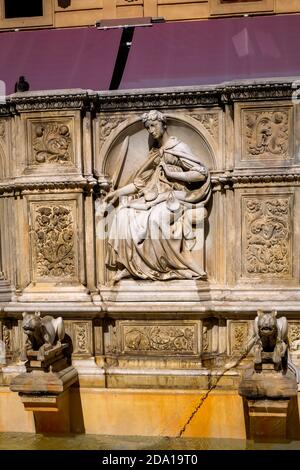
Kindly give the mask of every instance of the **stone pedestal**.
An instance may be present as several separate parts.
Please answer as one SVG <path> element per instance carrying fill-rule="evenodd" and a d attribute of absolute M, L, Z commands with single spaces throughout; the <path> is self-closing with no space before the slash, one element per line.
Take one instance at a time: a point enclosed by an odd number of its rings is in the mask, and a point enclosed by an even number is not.
<path fill-rule="evenodd" d="M 74 367 L 67 364 L 67 359 L 63 353 L 65 345 L 54 348 L 45 354 L 44 360 L 37 360 L 38 351 L 30 351 L 28 360 L 26 364 L 26 372 L 19 375 L 14 378 L 11 383 L 10 388 L 13 392 L 18 392 L 25 409 L 34 413 L 35 424 L 37 433 L 63 432 L 70 432 L 70 421 L 69 388 L 76 382 L 78 382 L 78 375 L 77 371 Z"/>
<path fill-rule="evenodd" d="M 287 418 L 289 399 L 283 400 L 276 400 L 267 399 L 263 400 L 248 400 L 249 424 L 249 429 L 250 437 L 256 439 L 262 438 L 279 439 L 286 439 L 287 435 Z"/>
<path fill-rule="evenodd" d="M 239 394 L 245 398 L 247 403 L 246 412 L 248 414 L 246 421 L 249 421 L 249 427 L 248 431 L 249 437 L 253 439 L 262 438 L 270 440 L 275 439 L 286 439 L 290 433 L 287 427 L 288 419 L 288 410 L 290 399 L 297 396 L 297 383 L 296 378 L 289 370 L 285 371 L 278 371 L 274 370 L 274 364 L 266 363 L 255 369 L 252 367 L 246 370 L 239 387 Z"/>
<path fill-rule="evenodd" d="M 71 431 L 70 418 L 70 394 L 69 389 L 59 395 L 47 395 L 19 394 L 22 402 L 26 411 L 32 411 L 34 415 L 36 433 L 68 433 Z"/>

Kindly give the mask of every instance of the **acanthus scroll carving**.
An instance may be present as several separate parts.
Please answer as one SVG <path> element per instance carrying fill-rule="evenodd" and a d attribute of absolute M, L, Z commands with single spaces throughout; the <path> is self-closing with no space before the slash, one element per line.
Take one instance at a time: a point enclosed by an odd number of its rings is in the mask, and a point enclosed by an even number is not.
<path fill-rule="evenodd" d="M 34 157 L 34 163 L 40 164 L 45 163 L 50 163 L 69 164 L 72 158 L 72 149 L 70 133 L 70 129 L 68 125 L 64 123 L 51 122 L 49 123 L 39 123 L 34 126 L 34 137 L 33 141 Z"/>
<path fill-rule="evenodd" d="M 191 117 L 199 121 L 216 141 L 218 141 L 219 133 L 219 118 L 217 113 L 206 113 L 202 114 L 196 113 L 198 114 L 191 114 Z"/>
<path fill-rule="evenodd" d="M 233 322 L 231 325 L 231 354 L 241 353 L 244 351 L 247 340 L 248 339 L 249 329 L 248 323 L 244 322 Z"/>
<path fill-rule="evenodd" d="M 66 277 L 70 278 L 76 274 L 75 264 L 74 243 L 74 221 L 71 207 L 58 204 L 59 205 L 40 206 L 36 208 L 35 230 L 36 248 L 36 268 L 38 276 L 43 277 Z"/>
<path fill-rule="evenodd" d="M 289 198 L 274 198 L 272 199 L 248 199 L 245 204 L 246 234 L 244 258 L 245 269 L 247 274 L 271 274 L 278 277 L 290 274 L 291 270 L 290 261 L 291 254 L 290 239 L 291 232 L 290 221 Z"/>
<path fill-rule="evenodd" d="M 246 154 L 247 158 L 273 158 L 286 159 L 290 158 L 289 151 L 289 138 L 288 134 L 289 126 L 289 116 L 288 111 L 282 111 L 254 112 L 250 111 L 245 114 L 246 134 Z"/>
<path fill-rule="evenodd" d="M 77 322 L 74 324 L 75 340 L 75 344 L 74 353 L 77 354 L 86 354 L 90 352 L 89 349 L 89 343 L 88 324 L 85 322 Z"/>
<path fill-rule="evenodd" d="M 175 326 L 160 325 L 158 326 L 143 326 L 125 329 L 125 351 L 158 351 L 181 352 L 187 352 L 192 353 L 194 350 L 195 336 L 194 327 L 186 326 L 179 327 Z"/>
<path fill-rule="evenodd" d="M 117 128 L 120 124 L 124 122 L 126 118 L 125 117 L 124 115 L 119 115 L 115 117 L 110 116 L 103 118 L 100 121 L 100 148 L 102 147 L 105 141 L 109 136 L 113 130 Z"/>

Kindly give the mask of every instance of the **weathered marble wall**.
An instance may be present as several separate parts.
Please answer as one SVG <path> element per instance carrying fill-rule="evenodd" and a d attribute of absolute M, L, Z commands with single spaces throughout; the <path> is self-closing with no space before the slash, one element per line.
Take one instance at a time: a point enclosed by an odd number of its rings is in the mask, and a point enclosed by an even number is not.
<path fill-rule="evenodd" d="M 93 387 L 145 387 L 206 388 L 211 384 L 210 373 L 220 374 L 232 355 L 236 360 L 243 352 L 252 333 L 252 322 L 258 308 L 265 310 L 276 309 L 288 318 L 292 355 L 297 363 L 300 334 L 299 228 L 300 134 L 299 105 L 292 98 L 292 83 L 288 81 L 255 83 L 245 82 L 216 87 L 152 90 L 142 92 L 92 93 L 76 90 L 55 94 L 41 93 L 12 95 L 0 109 L 0 236 L 1 247 L 0 268 L 0 338 L 5 348 L 1 378 L 3 384 L 8 384 L 12 375 L 20 371 L 19 353 L 24 340 L 21 325 L 22 311 L 64 316 L 67 330 L 73 341 L 73 361 L 79 372 L 81 385 Z M 203 250 L 199 255 L 207 273 L 207 280 L 144 281 L 127 279 L 111 287 L 109 273 L 105 266 L 106 241 L 102 236 L 101 202 L 115 169 L 122 144 L 129 135 L 129 149 L 119 182 L 122 187 L 145 160 L 148 150 L 148 137 L 140 116 L 149 109 L 158 109 L 167 115 L 169 132 L 186 142 L 211 171 L 213 194 L 208 205 Z M 220 388 L 235 388 L 239 379 L 238 369 L 234 368 L 225 374 L 219 384 Z"/>

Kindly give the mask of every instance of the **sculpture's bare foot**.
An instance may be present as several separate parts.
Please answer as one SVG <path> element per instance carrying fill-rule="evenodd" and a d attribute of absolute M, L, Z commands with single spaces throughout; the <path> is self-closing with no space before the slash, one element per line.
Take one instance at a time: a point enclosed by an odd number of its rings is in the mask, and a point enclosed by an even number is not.
<path fill-rule="evenodd" d="M 120 281 L 122 279 L 130 276 L 130 275 L 129 271 L 125 268 L 123 270 L 119 270 L 116 274 L 112 280 L 110 284 L 112 286 L 116 283 Z"/>

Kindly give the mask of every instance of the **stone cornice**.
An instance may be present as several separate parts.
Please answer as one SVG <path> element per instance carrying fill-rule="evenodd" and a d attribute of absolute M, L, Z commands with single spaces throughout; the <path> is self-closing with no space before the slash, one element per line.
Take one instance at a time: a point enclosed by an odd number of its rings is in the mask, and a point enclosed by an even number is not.
<path fill-rule="evenodd" d="M 63 91 L 43 92 L 32 92 L 20 93 L 8 96 L 5 104 L 0 105 L 0 115 L 5 114 L 10 114 L 12 115 L 21 112 L 35 111 L 52 110 L 62 110 L 69 109 L 84 110 L 93 109 L 95 100 L 97 101 L 97 95 L 88 91 L 80 90 L 61 90 Z"/>
<path fill-rule="evenodd" d="M 164 88 L 133 90 L 98 92 L 87 90 L 66 90 L 34 92 L 28 92 L 9 95 L 5 104 L 0 105 L 0 115 L 12 115 L 19 112 L 70 109 L 112 112 L 116 111 L 158 108 L 178 108 L 222 106 L 237 101 L 249 101 L 268 100 L 291 99 L 300 84 L 299 76 L 294 78 L 255 80 L 244 80 L 211 86 Z"/>
<path fill-rule="evenodd" d="M 241 101 L 274 100 L 287 99 L 291 99 L 294 91 L 293 85 L 294 81 L 291 82 L 287 81 L 275 81 L 258 83 L 249 81 L 246 83 L 229 84 L 223 87 L 223 89 L 219 89 L 220 93 L 220 101 L 225 104 L 230 102 Z"/>
<path fill-rule="evenodd" d="M 248 185 L 261 185 L 265 186 L 269 184 L 275 186 L 279 184 L 288 185 L 295 185 L 300 183 L 300 173 L 276 173 L 272 174 L 258 173 L 250 175 L 241 174 L 235 173 L 230 174 L 226 173 L 218 175 L 212 175 L 212 186 L 217 190 L 223 188 L 234 188 L 238 186 Z"/>
<path fill-rule="evenodd" d="M 124 91 L 122 94 L 120 93 L 99 94 L 99 100 L 100 110 L 105 111 L 130 110 L 142 109 L 173 108 L 179 108 L 203 106 L 210 107 L 219 105 L 219 94 L 217 90 L 213 89 L 205 89 L 201 90 L 191 89 L 183 90 L 182 88 L 179 90 L 172 89 L 158 90 L 160 89 L 150 91 L 146 90 L 138 92 L 136 91 Z"/>
<path fill-rule="evenodd" d="M 88 193 L 93 193 L 97 196 L 101 195 L 103 189 L 106 191 L 108 184 L 105 178 L 98 177 L 97 179 L 91 176 L 81 180 L 57 181 L 33 181 L 23 182 L 9 181 L 0 183 L 0 195 L 10 195 L 23 194 L 28 192 L 41 191 L 74 191 L 79 190 Z M 274 186 L 279 185 L 296 185 L 300 184 L 300 173 L 276 173 L 272 174 L 258 173 L 250 175 L 224 172 L 219 174 L 212 175 L 211 180 L 213 189 L 216 191 L 223 189 L 228 189 L 243 185 L 261 185 L 265 186 L 269 184 Z"/>
<path fill-rule="evenodd" d="M 97 181 L 92 177 L 87 177 L 86 179 L 70 181 L 46 181 L 12 182 L 0 183 L 0 195 L 7 194 L 23 194 L 27 192 L 42 191 L 66 191 L 66 190 L 70 191 L 81 190 L 90 193 L 96 185 Z"/>

